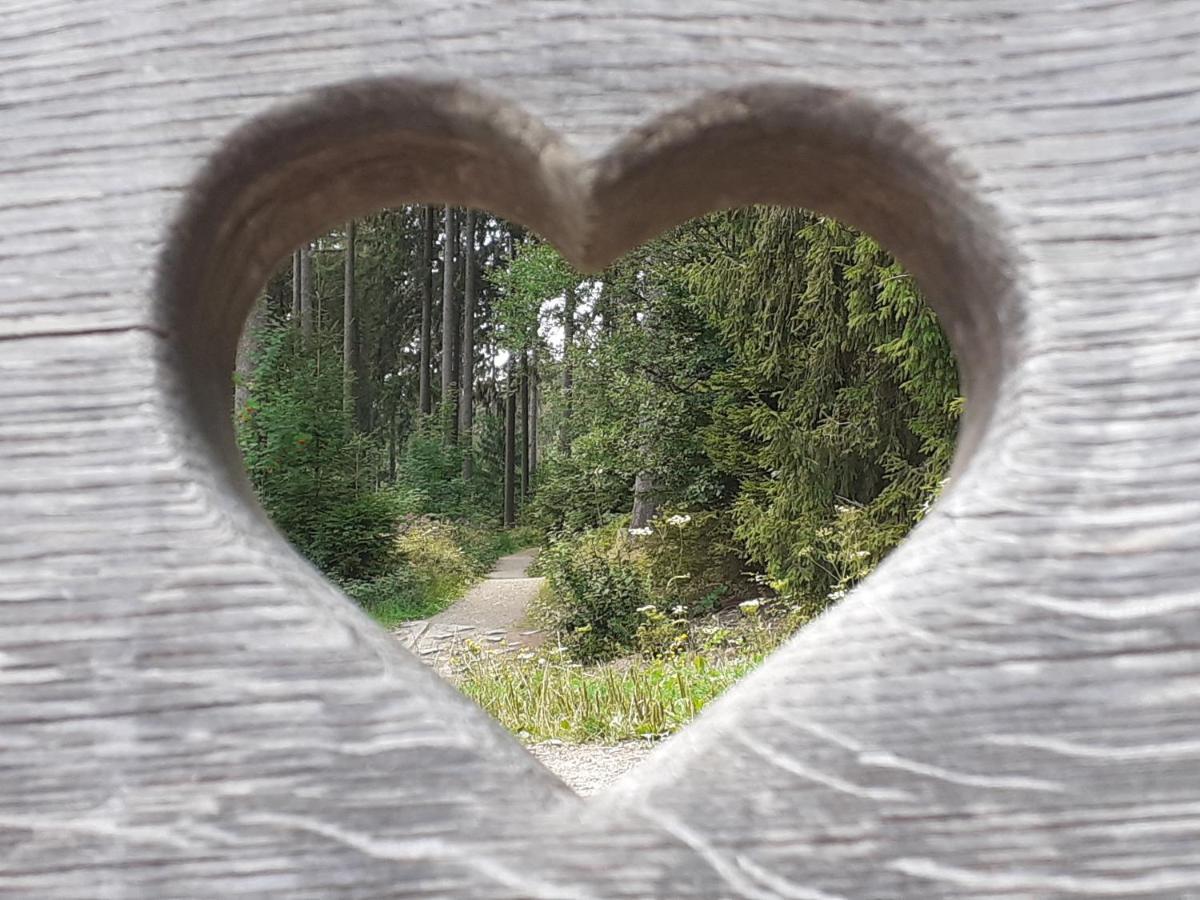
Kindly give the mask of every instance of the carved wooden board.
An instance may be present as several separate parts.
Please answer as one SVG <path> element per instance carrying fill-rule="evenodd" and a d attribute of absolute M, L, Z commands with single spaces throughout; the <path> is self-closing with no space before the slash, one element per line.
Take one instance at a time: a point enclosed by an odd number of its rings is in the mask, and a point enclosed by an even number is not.
<path fill-rule="evenodd" d="M 1200 896 L 1200 2 L 746 0 L 374 3 L 6 0 L 0 21 L 0 894 L 17 897 L 450 896 L 493 897 L 742 897 Z M 583 802 L 298 561 L 249 499 L 225 414 L 236 332 L 253 292 L 294 244 L 350 216 L 394 202 L 435 200 L 490 208 L 542 230 L 578 263 L 595 267 L 666 226 L 710 208 L 759 201 L 813 206 L 873 232 L 916 273 L 952 332 L 971 401 L 951 491 L 878 574 L 609 794 Z"/>

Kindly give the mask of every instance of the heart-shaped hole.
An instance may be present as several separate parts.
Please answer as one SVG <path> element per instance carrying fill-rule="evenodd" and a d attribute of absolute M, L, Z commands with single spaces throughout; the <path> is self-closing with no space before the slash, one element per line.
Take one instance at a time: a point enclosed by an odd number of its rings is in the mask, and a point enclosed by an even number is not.
<path fill-rule="evenodd" d="M 684 224 L 588 279 L 572 269 L 550 245 L 489 214 L 412 205 L 376 214 L 312 241 L 268 281 L 239 346 L 234 411 L 238 437 L 259 500 L 293 545 L 402 642 L 531 746 L 569 784 L 587 793 L 621 773 L 867 575 L 930 506 L 947 472 L 961 397 L 951 351 L 911 278 L 876 243 L 827 217 L 766 206 L 715 214 Z"/>
<path fill-rule="evenodd" d="M 364 220 L 359 241 L 376 242 L 389 218 L 413 219 L 414 199 L 495 209 L 475 218 L 477 255 L 519 221 L 553 241 L 569 263 L 536 242 L 495 253 L 498 309 L 503 291 L 519 292 L 513 260 L 533 260 L 525 279 L 557 276 L 572 263 L 580 269 L 540 299 L 553 302 L 563 291 L 599 295 L 607 264 L 627 248 L 703 211 L 768 201 L 832 212 L 878 236 L 920 279 L 962 361 L 963 385 L 972 398 L 959 432 L 958 471 L 964 470 L 986 426 L 1012 328 L 1000 328 L 1013 315 L 1004 245 L 996 241 L 990 212 L 966 193 L 967 178 L 930 140 L 906 127 L 900 119 L 855 98 L 814 88 L 765 86 L 708 98 L 625 139 L 600 156 L 584 156 L 510 105 L 454 85 L 378 82 L 334 89 L 267 116 L 235 136 L 193 190 L 165 259 L 160 286 L 162 312 L 179 350 L 174 369 L 200 442 L 200 462 L 209 467 L 223 491 L 248 494 L 229 420 L 235 350 L 243 320 L 265 282 L 273 286 L 278 324 L 292 319 L 291 281 L 310 265 L 306 257 L 273 281 L 268 277 L 284 251 L 331 223 L 387 206 L 395 210 Z M 775 208 L 743 213 L 749 225 L 738 233 L 737 213 L 704 220 L 718 246 L 723 236 L 762 237 L 763 225 L 773 215 L 790 231 L 858 239 L 841 225 Z M 857 316 L 896 315 L 898 307 L 869 308 L 890 288 L 877 278 L 908 280 L 880 254 L 872 270 L 862 249 Z M 707 372 L 735 380 L 752 370 L 746 329 L 764 321 L 745 308 L 745 318 L 716 341 L 742 368 Z M 311 336 L 275 339 L 303 361 L 319 358 L 323 332 L 341 329 L 341 313 L 323 318 L 311 309 Z M 650 526 L 660 532 L 674 527 L 682 555 L 685 527 L 714 510 L 675 499 L 676 507 Z M 882 360 L 895 353 L 887 382 L 899 390 L 904 352 L 914 352 L 913 334 L 900 329 L 890 350 L 879 340 L 873 349 Z M 661 609 L 663 592 L 651 611 L 640 611 L 644 633 L 660 626 L 669 644 L 675 607 Z M 345 266 L 348 234 L 335 231 L 316 245 Z M 351 390 L 345 419 L 370 426 L 371 406 Z M 226 510 L 246 529 L 257 529 L 252 506 L 244 503 Z M 406 378 L 399 364 L 374 373 L 382 396 L 384 376 Z M 756 398 L 759 417 L 779 414 L 770 400 Z M 390 414 L 383 446 L 400 446 Z M 832 580 L 834 595 L 856 574 L 845 571 Z M 772 395 L 767 380 L 738 390 Z M 512 627 L 477 626 L 484 640 Z M 777 309 L 779 316 L 800 316 L 802 303 Z M 324 360 L 341 376 L 341 360 L 334 349 Z M 731 520 L 744 535 L 755 527 L 750 518 Z M 834 410 L 823 408 L 821 427 L 834 428 Z M 726 277 L 746 260 L 732 252 Z M 857 558 L 863 547 L 848 544 L 839 551 Z M 776 249 L 759 241 L 760 263 Z M 780 569 L 752 573 L 770 582 Z M 573 561 L 558 561 L 562 582 Z M 701 244 L 691 263 L 707 262 Z M 493 586 L 481 603 L 504 592 Z M 308 526 L 283 524 L 295 535 Z M 305 329 L 279 324 L 278 333 Z M 377 466 L 363 480 L 379 481 Z M 656 373 L 668 381 L 681 372 Z M 768 548 L 770 535 L 755 538 Z"/>

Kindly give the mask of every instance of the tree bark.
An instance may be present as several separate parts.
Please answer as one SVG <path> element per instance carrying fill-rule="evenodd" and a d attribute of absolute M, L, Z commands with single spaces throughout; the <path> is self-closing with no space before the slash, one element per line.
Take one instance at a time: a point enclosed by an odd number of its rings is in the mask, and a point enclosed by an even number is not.
<path fill-rule="evenodd" d="M 301 252 L 298 248 L 293 254 L 292 261 L 292 292 L 291 319 L 294 324 L 300 320 L 301 305 Z"/>
<path fill-rule="evenodd" d="M 459 439 L 463 449 L 462 466 L 462 477 L 466 480 L 471 478 L 473 473 L 473 420 L 475 355 L 474 336 L 474 311 L 477 287 L 476 258 L 476 211 L 470 208 L 465 215 L 464 276 L 464 292 L 462 313 L 461 358 L 459 377 L 459 398 L 458 421 Z"/>
<path fill-rule="evenodd" d="M 520 392 L 521 416 L 521 497 L 523 501 L 529 496 L 531 485 L 530 446 L 530 399 L 529 352 L 528 349 L 521 351 Z"/>
<path fill-rule="evenodd" d="M 505 527 L 512 527 L 515 523 L 516 443 L 515 433 L 516 427 L 515 353 L 509 357 L 505 393 L 504 483 L 503 500 L 503 523 Z"/>
<path fill-rule="evenodd" d="M 432 206 L 424 206 L 422 213 L 422 247 L 419 273 L 421 297 L 421 315 L 419 381 L 419 409 L 424 416 L 432 413 L 432 401 L 431 388 L 433 360 L 432 355 L 432 314 L 434 235 L 434 215 Z"/>
<path fill-rule="evenodd" d="M 302 340 L 305 346 L 311 345 L 314 334 L 314 307 L 312 269 L 312 250 L 311 243 L 305 243 L 300 250 L 300 320 Z"/>
<path fill-rule="evenodd" d="M 252 378 L 258 344 L 259 334 L 266 318 L 266 296 L 260 296 L 253 305 L 238 342 L 236 355 L 234 387 L 234 408 L 235 418 L 242 414 L 249 398 L 250 382 Z"/>
<path fill-rule="evenodd" d="M 458 319 L 454 292 L 455 270 L 454 259 L 458 240 L 456 212 L 448 204 L 445 208 L 445 242 L 443 256 L 443 288 L 441 378 L 441 398 L 444 433 L 443 438 L 447 446 L 454 444 L 457 427 L 455 407 L 456 397 L 456 386 L 454 377 L 457 324 Z"/>
<path fill-rule="evenodd" d="M 658 513 L 659 503 L 656 494 L 656 488 L 653 476 L 649 471 L 641 471 L 636 476 L 634 486 L 634 500 L 631 515 L 630 528 L 639 529 L 647 527 Z"/>
<path fill-rule="evenodd" d="M 539 452 L 538 429 L 540 417 L 540 384 L 536 348 L 532 354 L 530 365 L 530 376 L 531 380 L 530 389 L 531 394 L 530 407 L 530 460 L 531 480 L 536 479 L 536 473 L 540 465 Z"/>
<path fill-rule="evenodd" d="M 560 428 L 560 448 L 563 454 L 569 456 L 571 452 L 572 435 L 571 430 L 571 420 L 573 412 L 573 349 L 575 334 L 575 320 L 577 301 L 575 287 L 569 287 L 564 294 L 564 315 L 563 319 L 564 341 L 564 353 L 562 383 L 564 402 L 562 421 Z"/>
<path fill-rule="evenodd" d="M 359 372 L 358 326 L 355 314 L 355 248 L 356 228 L 354 222 L 349 222 L 346 227 L 344 270 L 343 339 L 343 412 L 358 429 L 360 412 L 357 403 L 357 383 Z"/>
<path fill-rule="evenodd" d="M 388 483 L 395 484 L 397 472 L 398 438 L 398 425 L 396 419 L 396 409 L 394 403 L 392 407 L 388 425 L 389 440 L 388 441 Z"/>

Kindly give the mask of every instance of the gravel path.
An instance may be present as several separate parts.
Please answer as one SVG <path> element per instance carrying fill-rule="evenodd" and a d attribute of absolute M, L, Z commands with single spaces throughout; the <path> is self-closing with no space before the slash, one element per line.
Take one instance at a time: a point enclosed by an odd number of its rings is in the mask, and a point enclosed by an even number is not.
<path fill-rule="evenodd" d="M 449 676 L 448 665 L 456 645 L 468 639 L 499 652 L 507 653 L 540 646 L 545 636 L 526 622 L 528 607 L 541 588 L 543 578 L 526 576 L 525 572 L 536 557 L 536 550 L 528 549 L 499 559 L 493 570 L 460 600 L 430 619 L 407 622 L 392 632 L 402 643 L 445 676 Z"/>
<path fill-rule="evenodd" d="M 541 763 L 557 775 L 580 796 L 588 796 L 597 793 L 641 762 L 656 745 L 647 741 L 628 741 L 612 745 L 594 744 L 570 744 L 557 741 L 548 741 L 529 746 L 529 750 Z"/>
<path fill-rule="evenodd" d="M 541 588 L 544 579 L 525 575 L 526 571 L 535 558 L 537 551 L 532 549 L 501 558 L 486 578 L 470 589 L 462 599 L 430 619 L 406 623 L 393 632 L 397 639 L 445 677 L 453 681 L 450 663 L 456 644 L 469 639 L 497 653 L 511 653 L 539 646 L 546 636 L 527 623 L 528 607 Z M 529 747 L 535 757 L 579 794 L 585 796 L 596 793 L 640 762 L 655 745 L 646 741 L 629 741 L 613 745 L 593 744 L 570 744 L 557 741 L 547 741 Z"/>

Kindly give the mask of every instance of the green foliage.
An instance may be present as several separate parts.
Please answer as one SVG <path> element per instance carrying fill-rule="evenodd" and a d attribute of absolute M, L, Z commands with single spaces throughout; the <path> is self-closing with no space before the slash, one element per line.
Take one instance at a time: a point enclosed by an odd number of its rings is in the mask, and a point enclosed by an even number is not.
<path fill-rule="evenodd" d="M 722 393 L 706 432 L 708 453 L 723 471 L 739 478 L 739 492 L 733 506 L 738 525 L 736 533 L 782 593 L 814 614 L 841 595 L 903 537 L 936 492 L 951 456 L 959 403 L 956 370 L 947 342 L 912 280 L 874 242 L 827 218 L 793 210 L 759 209 L 720 215 L 713 224 L 736 252 L 706 255 L 688 269 L 698 299 L 733 351 L 733 365 L 719 375 L 715 387 Z"/>
<path fill-rule="evenodd" d="M 744 548 L 734 536 L 734 522 L 728 510 L 685 512 L 668 509 L 652 522 L 647 535 L 636 536 L 634 551 L 641 558 L 650 600 L 659 609 L 672 611 L 675 615 L 698 616 L 731 606 L 743 600 L 762 595 L 763 589 L 748 574 Z"/>
<path fill-rule="evenodd" d="M 544 549 L 538 568 L 546 576 L 549 590 L 539 614 L 543 625 L 557 635 L 572 657 L 584 662 L 614 658 L 633 646 L 640 621 L 638 610 L 649 603 L 645 574 L 628 540 L 622 538 L 616 526 L 592 531 L 578 538 L 559 541 Z"/>
<path fill-rule="evenodd" d="M 464 663 L 456 681 L 461 690 L 513 732 L 531 741 L 548 740 L 613 742 L 641 737 L 663 737 L 677 730 L 759 662 L 762 657 L 712 661 L 701 653 L 634 661 L 624 665 L 585 669 L 548 657 L 505 658 L 481 651 Z"/>
<path fill-rule="evenodd" d="M 518 350 L 531 347 L 536 343 L 542 305 L 559 295 L 579 281 L 579 277 L 553 248 L 541 242 L 523 244 L 508 267 L 491 272 L 490 280 L 499 290 L 496 310 L 502 346 L 510 350 Z"/>
<path fill-rule="evenodd" d="M 368 477 L 372 447 L 353 432 L 342 409 L 342 373 L 340 357 L 328 336 L 318 335 L 307 349 L 292 329 L 282 328 L 261 334 L 262 351 L 238 426 L 239 442 L 253 486 L 267 513 L 299 551 L 317 566 L 338 579 L 357 580 L 384 574 L 393 560 L 390 543 L 392 509 L 386 499 L 373 494 Z"/>
<path fill-rule="evenodd" d="M 678 730 L 733 683 L 758 665 L 790 632 L 749 616 L 728 627 L 695 628 L 689 633 L 684 618 L 665 624 L 663 641 L 670 648 L 606 664 L 587 666 L 568 661 L 564 646 L 510 656 L 468 644 L 453 666 L 458 687 L 510 730 L 529 741 L 551 740 L 612 742 L 637 738 L 660 738 Z M 648 609 L 643 615 L 644 623 L 666 620 L 662 614 Z"/>
<path fill-rule="evenodd" d="M 574 659 L 587 662 L 615 657 L 635 649 L 648 653 L 662 649 L 661 644 L 674 644 L 674 637 L 662 638 L 663 626 L 675 620 L 694 618 L 763 594 L 763 588 L 747 575 L 740 545 L 733 537 L 729 513 L 713 512 L 684 513 L 668 512 L 656 519 L 644 533 L 627 532 L 618 522 L 574 536 L 566 536 L 550 545 L 539 560 L 539 571 L 547 577 L 548 591 L 540 600 L 541 621 L 557 637 Z"/>
<path fill-rule="evenodd" d="M 343 591 L 384 627 L 391 627 L 407 621 L 429 617 L 441 611 L 453 600 L 454 595 L 438 591 L 438 587 L 426 573 L 420 573 L 401 563 L 388 573 L 371 580 L 346 582 L 342 586 Z"/>
<path fill-rule="evenodd" d="M 412 569 L 448 586 L 449 591 L 463 586 L 478 573 L 474 560 L 463 551 L 457 530 L 453 525 L 430 518 L 417 518 L 402 524 L 395 542 L 396 549 L 400 557 Z"/>
<path fill-rule="evenodd" d="M 414 619 L 427 618 L 441 611 L 460 596 L 467 586 L 490 569 L 498 558 L 529 546 L 535 542 L 535 536 L 519 529 L 504 531 L 488 526 L 409 515 L 402 518 L 393 545 L 395 560 L 386 574 L 367 580 L 356 580 L 343 583 L 343 590 L 381 624 L 390 627 Z"/>
<path fill-rule="evenodd" d="M 537 478 L 536 490 L 528 515 L 530 521 L 543 532 L 574 534 L 610 522 L 628 512 L 633 475 L 628 464 L 618 457 L 624 439 L 613 430 L 602 426 L 590 429 L 574 441 L 571 455 L 553 454 L 542 465 Z"/>
<path fill-rule="evenodd" d="M 573 426 L 576 434 L 570 457 L 553 457 L 543 466 L 531 519 L 550 534 L 574 534 L 615 521 L 630 510 L 633 480 L 640 472 L 651 477 L 659 504 L 714 514 L 730 529 L 713 538 L 713 546 L 757 569 L 791 606 L 813 616 L 861 578 L 904 536 L 935 496 L 949 466 L 960 407 L 956 367 L 944 335 L 911 278 L 874 241 L 826 217 L 795 210 L 759 207 L 704 216 L 642 247 L 607 271 L 595 306 L 596 326 L 585 334 L 575 370 Z"/>
<path fill-rule="evenodd" d="M 451 516 L 465 515 L 471 506 L 470 486 L 461 479 L 462 449 L 456 444 L 449 445 L 444 442 L 442 428 L 432 416 L 419 421 L 407 440 L 399 463 L 397 480 L 398 490 L 404 497 L 404 511 L 413 514 L 433 514 Z"/>

